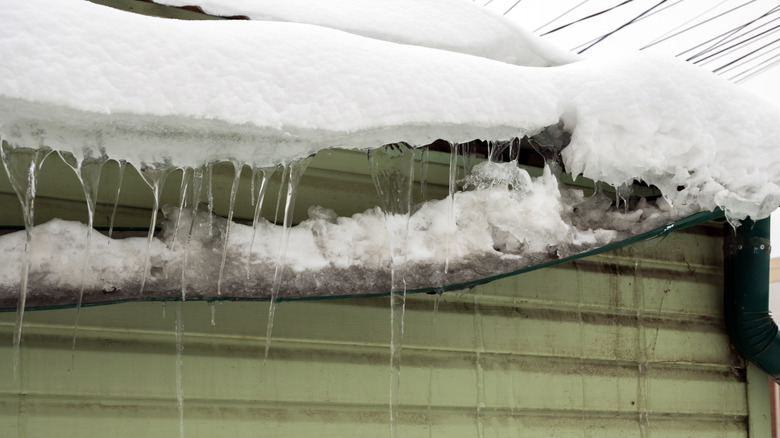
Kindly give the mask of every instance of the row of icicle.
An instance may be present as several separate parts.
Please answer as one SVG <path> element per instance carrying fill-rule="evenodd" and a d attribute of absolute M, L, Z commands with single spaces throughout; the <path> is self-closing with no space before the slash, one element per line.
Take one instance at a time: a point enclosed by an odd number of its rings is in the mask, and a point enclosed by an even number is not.
<path fill-rule="evenodd" d="M 415 151 L 403 142 L 368 151 L 368 162 L 384 215 L 402 215 L 406 220 L 398 221 L 385 220 L 388 234 L 405 236 L 400 242 L 389 241 L 391 267 L 390 316 L 390 347 L 389 420 L 391 437 L 397 437 L 401 353 L 406 297 L 406 241 L 410 213 L 412 209 Z M 0 155 L 11 184 L 21 203 L 25 232 L 25 239 L 16 323 L 13 339 L 13 366 L 14 380 L 19 376 L 19 358 L 29 273 L 36 190 L 42 164 L 49 155 L 55 152 L 48 148 L 35 149 L 10 147 L 8 143 L 0 141 Z M 145 166 L 137 170 L 152 192 L 153 198 L 142 280 L 139 295 L 143 293 L 150 266 L 149 249 L 153 240 L 162 189 L 168 176 L 177 170 L 182 172 L 177 219 L 171 247 L 175 247 L 183 208 L 198 206 L 205 194 L 209 210 L 213 212 L 212 173 L 214 162 L 199 168 L 181 168 L 170 165 Z M 283 209 L 282 236 L 279 242 L 265 338 L 264 365 L 268 357 L 279 290 L 283 274 L 297 187 L 311 159 L 309 158 L 282 166 L 281 182 L 274 218 L 278 215 L 281 199 L 285 199 Z M 82 280 L 88 266 L 99 182 L 102 168 L 110 159 L 104 155 L 97 157 L 89 155 L 80 160 L 70 153 L 56 152 L 74 172 L 82 187 L 87 208 L 87 239 L 86 252 L 81 268 Z M 468 144 L 450 144 L 448 192 L 449 235 L 456 230 L 454 214 L 454 195 L 457 189 L 458 176 L 465 176 L 472 164 L 473 148 Z M 254 205 L 253 228 L 250 254 L 269 181 L 277 168 L 251 168 L 251 201 Z M 176 311 L 176 383 L 180 428 L 180 435 L 184 435 L 184 401 L 182 384 L 184 327 L 181 302 Z M 221 286 L 235 202 L 243 164 L 232 161 L 234 172 L 216 295 L 221 295 Z M 108 233 L 111 238 L 126 164 L 125 160 L 114 160 L 118 165 L 118 179 Z M 488 159 L 492 159 L 509 147 L 510 157 L 516 157 L 517 141 L 496 143 L 489 142 Z M 427 148 L 423 148 L 420 176 L 422 199 L 426 199 Z M 83 280 L 76 308 L 73 338 L 73 358 L 84 289 Z M 177 244 L 185 246 L 183 265 L 187 264 L 187 247 L 194 223 L 194 217 L 189 225 L 186 242 Z M 186 279 L 183 267 L 181 283 L 181 301 L 186 300 Z M 448 237 L 444 269 L 447 273 L 449 259 L 449 241 Z M 463 167 L 459 167 L 458 156 L 463 156 Z M 484 403 L 484 387 L 480 399 Z M 479 368 L 479 350 L 476 363 Z M 391 227 L 403 227 L 397 231 Z M 438 294 L 435 303 L 438 308 Z"/>

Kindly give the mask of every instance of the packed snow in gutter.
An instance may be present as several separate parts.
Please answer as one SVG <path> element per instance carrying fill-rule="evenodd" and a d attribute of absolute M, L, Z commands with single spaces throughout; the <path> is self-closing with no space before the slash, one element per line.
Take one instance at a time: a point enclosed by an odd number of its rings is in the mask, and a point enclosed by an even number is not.
<path fill-rule="evenodd" d="M 590 249 L 702 210 L 723 209 L 730 220 L 766 217 L 780 202 L 780 110 L 707 73 L 673 59 L 636 54 L 616 58 L 593 58 L 555 67 L 527 67 L 451 51 L 380 40 L 310 24 L 266 21 L 188 22 L 138 16 L 78 1 L 33 0 L 5 6 L 0 27 L 0 120 L 4 164 L 23 205 L 28 232 L 0 237 L 5 254 L 24 254 L 0 269 L 0 288 L 8 304 L 27 289 L 36 305 L 73 304 L 82 300 L 95 301 L 145 297 L 291 297 L 386 292 L 403 284 L 410 289 L 464 282 Z M 253 168 L 260 200 L 269 166 L 285 166 L 288 207 L 308 155 L 332 147 L 371 149 L 370 166 L 385 207 L 346 218 L 320 208 L 310 210 L 310 220 L 291 228 L 288 214 L 280 227 L 257 216 L 253 227 L 244 227 L 197 209 L 211 162 L 228 161 Z M 165 175 L 178 167 L 186 171 L 181 207 L 168 207 L 164 239 L 108 239 L 85 225 L 55 221 L 32 228 L 35 176 L 49 148 L 60 152 L 81 179 L 91 214 L 102 162 L 119 159 L 140 170 L 157 197 Z M 637 181 L 658 187 L 664 196 L 655 201 L 636 200 L 628 211 L 615 209 L 609 200 L 560 187 L 551 169 L 534 179 L 514 164 L 487 163 L 476 167 L 459 193 L 451 180 L 449 198 L 413 207 L 403 194 L 411 177 L 407 145 L 423 146 L 443 137 L 456 149 L 475 138 L 506 141 L 525 137 L 535 138 L 553 166 L 618 187 Z M 518 48 L 517 64 L 538 65 L 536 54 L 522 62 L 530 43 Z M 453 14 L 451 27 L 471 17 Z M 74 260 L 84 260 L 83 269 L 74 269 Z M 489 51 L 483 43 L 472 51 Z"/>

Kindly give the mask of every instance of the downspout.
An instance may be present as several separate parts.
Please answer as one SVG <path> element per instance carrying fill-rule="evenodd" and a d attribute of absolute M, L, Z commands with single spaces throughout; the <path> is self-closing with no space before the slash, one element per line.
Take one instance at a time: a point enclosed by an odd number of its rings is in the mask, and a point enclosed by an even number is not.
<path fill-rule="evenodd" d="M 772 319 L 768 308 L 769 296 L 770 244 L 770 218 L 755 222 L 749 219 L 742 221 L 742 225 L 735 230 L 730 225 L 726 225 L 724 244 L 724 310 L 727 329 L 731 342 L 739 353 L 769 374 L 774 381 L 780 383 L 780 338 L 777 325 Z"/>

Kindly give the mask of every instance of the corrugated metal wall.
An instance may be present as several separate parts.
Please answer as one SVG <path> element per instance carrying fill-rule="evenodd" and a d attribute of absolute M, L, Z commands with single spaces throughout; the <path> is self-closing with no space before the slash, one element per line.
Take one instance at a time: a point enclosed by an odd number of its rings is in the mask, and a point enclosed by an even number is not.
<path fill-rule="evenodd" d="M 434 295 L 409 295 L 406 304 L 400 374 L 398 437 L 747 437 L 747 401 L 744 363 L 730 350 L 722 319 L 721 229 L 709 225 L 608 253 L 505 279 L 462 293 L 445 293 L 434 311 Z M 214 305 L 214 325 L 211 306 L 203 301 L 183 304 L 184 350 L 182 362 L 185 436 L 362 437 L 389 436 L 390 332 L 389 297 L 286 302 L 277 309 L 270 356 L 262 365 L 268 303 L 227 303 Z M 0 436 L 49 437 L 178 436 L 175 323 L 178 303 L 142 302 L 82 309 L 75 356 L 71 349 L 75 309 L 27 312 L 21 356 L 21 377 L 15 384 L 12 375 L 12 337 L 15 314 L 0 315 Z"/>

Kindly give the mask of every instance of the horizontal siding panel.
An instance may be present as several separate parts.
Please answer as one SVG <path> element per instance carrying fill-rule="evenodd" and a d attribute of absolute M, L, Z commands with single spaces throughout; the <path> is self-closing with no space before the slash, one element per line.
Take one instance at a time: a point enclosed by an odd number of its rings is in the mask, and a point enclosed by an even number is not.
<path fill-rule="evenodd" d="M 746 437 L 747 405 L 743 362 L 730 348 L 723 324 L 719 228 L 705 227 L 607 253 L 503 279 L 461 293 L 445 293 L 439 300 L 433 295 L 409 295 L 406 303 L 399 386 L 399 436 L 642 437 L 646 431 L 662 437 Z M 382 436 L 389 433 L 390 341 L 389 297 L 286 302 L 277 309 L 270 355 L 263 365 L 268 304 L 253 302 L 184 302 L 183 394 L 186 436 L 256 436 L 260 431 L 271 436 Z M 71 350 L 75 309 L 27 312 L 19 382 L 12 379 L 11 344 L 15 314 L 0 314 L 0 357 L 10 358 L 0 368 L 0 427 L 28 436 L 175 436 L 179 430 L 176 396 L 175 316 L 178 303 L 141 302 L 82 309 L 75 353 Z"/>

